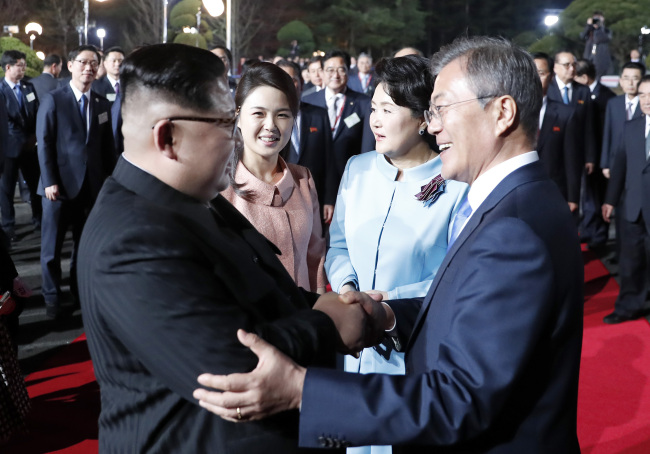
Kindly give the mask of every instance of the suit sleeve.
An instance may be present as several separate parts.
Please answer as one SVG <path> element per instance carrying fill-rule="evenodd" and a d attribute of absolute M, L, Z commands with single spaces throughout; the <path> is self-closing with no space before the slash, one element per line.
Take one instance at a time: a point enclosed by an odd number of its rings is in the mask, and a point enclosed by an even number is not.
<path fill-rule="evenodd" d="M 37 113 L 37 143 L 38 157 L 41 174 L 41 179 L 43 184 L 43 188 L 47 188 L 51 186 L 60 184 L 58 173 L 57 154 L 57 148 L 56 144 L 57 138 L 57 117 L 56 106 L 52 95 L 46 94 Z"/>
<path fill-rule="evenodd" d="M 595 104 L 589 96 L 585 100 L 585 118 L 584 131 L 585 156 L 584 154 L 585 163 L 597 163 L 597 143 L 595 133 L 600 129 L 595 126 L 598 119 L 595 113 Z"/>
<path fill-rule="evenodd" d="M 473 243 L 465 245 L 472 260 L 456 268 L 458 272 L 448 278 L 461 285 L 441 283 L 458 289 L 455 294 L 446 293 L 453 301 L 434 300 L 432 304 L 453 304 L 452 324 L 440 343 L 435 346 L 438 359 L 430 370 L 417 375 L 395 376 L 376 374 L 359 375 L 308 368 L 304 386 L 300 423 L 300 446 L 317 447 L 323 434 L 348 441 L 353 446 L 379 444 L 449 445 L 480 436 L 497 420 L 506 402 L 513 397 L 530 361 L 534 360 L 537 346 L 550 320 L 555 316 L 554 291 L 554 271 L 549 252 L 540 238 L 522 221 L 512 218 L 503 218 L 486 225 Z"/>
<path fill-rule="evenodd" d="M 568 202 L 579 203 L 580 199 L 580 190 L 583 167 L 577 147 L 577 143 L 575 135 L 577 130 L 576 117 L 572 112 L 566 124 L 563 148 L 565 156 L 564 157 L 567 186 L 567 196 Z"/>
<path fill-rule="evenodd" d="M 600 161 L 600 167 L 603 169 L 610 169 L 610 160 L 612 156 L 612 142 L 614 137 L 612 129 L 613 127 L 613 110 L 615 109 L 613 100 L 617 98 L 612 98 L 607 104 L 606 110 L 602 145 Z"/>
<path fill-rule="evenodd" d="M 100 324 L 103 331 L 114 337 L 143 364 L 149 373 L 192 403 L 192 392 L 197 387 L 196 376 L 205 372 L 220 374 L 249 371 L 257 365 L 257 357 L 237 342 L 236 333 L 238 327 L 258 333 L 301 364 L 319 364 L 325 350 L 333 357 L 336 329 L 324 313 L 307 309 L 278 318 L 270 296 L 263 307 L 243 307 L 229 291 L 230 286 L 225 284 L 202 254 L 201 246 L 190 239 L 194 237 L 180 225 L 158 225 L 151 223 L 143 236 L 142 225 L 123 230 L 90 265 L 88 285 L 102 306 Z M 260 313 L 267 316 L 260 323 Z"/>
<path fill-rule="evenodd" d="M 605 197 L 605 203 L 615 206 L 619 204 L 625 185 L 625 178 L 627 170 L 627 158 L 625 148 L 626 139 L 622 139 L 620 146 L 621 145 L 614 155 L 611 170 L 610 179 L 607 187 L 607 191 Z M 628 128 L 626 126 L 626 133 Z"/>
<path fill-rule="evenodd" d="M 8 144 L 8 117 L 5 102 L 4 94 L 0 90 L 0 159 L 3 160 L 6 155 Z"/>

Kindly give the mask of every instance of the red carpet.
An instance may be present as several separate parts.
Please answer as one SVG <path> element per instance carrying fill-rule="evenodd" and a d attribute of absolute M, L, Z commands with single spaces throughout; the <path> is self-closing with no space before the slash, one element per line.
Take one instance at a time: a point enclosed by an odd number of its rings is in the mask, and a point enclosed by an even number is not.
<path fill-rule="evenodd" d="M 585 261 L 585 302 L 584 335 L 579 394 L 578 433 L 583 453 L 596 454 L 622 453 L 627 454 L 650 454 L 650 326 L 645 319 L 614 325 L 605 325 L 601 319 L 612 311 L 619 287 L 596 256 L 588 251 L 583 253 Z"/>
<path fill-rule="evenodd" d="M 580 381 L 578 425 L 578 433 L 583 454 L 650 454 L 650 327 L 647 321 L 642 320 L 611 326 L 603 324 L 602 317 L 612 310 L 619 286 L 592 252 L 585 251 L 585 319 L 583 352 Z M 90 454 L 97 452 L 97 420 L 99 412 L 99 391 L 93 373 L 84 335 L 56 354 L 44 365 L 42 370 L 29 375 L 26 380 L 33 407 L 29 422 L 30 434 L 16 438 L 10 446 L 0 447 L 1 453 L 40 454 L 45 453 Z"/>

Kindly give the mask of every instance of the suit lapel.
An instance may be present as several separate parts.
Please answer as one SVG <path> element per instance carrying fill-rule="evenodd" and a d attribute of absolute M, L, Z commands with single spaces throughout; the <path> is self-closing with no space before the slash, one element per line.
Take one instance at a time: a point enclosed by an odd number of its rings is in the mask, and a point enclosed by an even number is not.
<path fill-rule="evenodd" d="M 8 84 L 4 78 L 2 80 L 2 85 L 4 92 L 5 97 L 9 100 L 9 102 L 12 106 L 12 110 L 19 113 L 23 121 L 25 116 L 23 109 L 21 109 L 17 99 L 15 93 Z"/>
<path fill-rule="evenodd" d="M 302 110 L 301 115 L 300 133 L 299 154 L 299 162 L 303 161 L 303 158 L 306 148 L 307 137 L 309 133 L 309 128 L 311 124 L 311 116 L 304 110 Z"/>
<path fill-rule="evenodd" d="M 86 131 L 86 125 L 83 124 L 83 119 L 81 115 L 79 103 L 76 98 L 75 94 L 70 86 L 66 84 L 65 93 L 66 100 L 67 106 L 67 110 L 72 118 L 73 121 L 77 126 L 81 132 Z M 87 140 L 87 134 L 86 136 L 86 142 Z"/>
<path fill-rule="evenodd" d="M 350 96 L 349 91 L 345 95 L 344 101 L 345 103 L 341 115 L 339 122 L 338 128 L 337 128 L 333 137 L 333 140 L 336 140 L 338 137 L 346 127 L 345 119 L 352 114 L 353 114 L 355 102 L 356 102 L 356 98 Z"/>
<path fill-rule="evenodd" d="M 536 162 L 526 165 L 516 170 L 510 174 L 502 181 L 497 186 L 489 195 L 472 216 L 465 226 L 456 240 L 445 256 L 427 294 L 414 324 L 412 332 L 407 345 L 406 352 L 408 352 L 421 327 L 425 316 L 432 302 L 433 296 L 451 261 L 465 242 L 473 232 L 483 221 L 484 216 L 488 213 L 508 194 L 513 190 L 522 184 L 536 179 L 543 178 L 544 172 L 540 162 Z"/>
<path fill-rule="evenodd" d="M 545 144 L 547 138 L 553 125 L 555 122 L 557 117 L 557 113 L 553 102 L 547 101 L 546 111 L 543 119 L 542 126 L 538 140 L 538 144 L 537 149 L 541 150 Z"/>

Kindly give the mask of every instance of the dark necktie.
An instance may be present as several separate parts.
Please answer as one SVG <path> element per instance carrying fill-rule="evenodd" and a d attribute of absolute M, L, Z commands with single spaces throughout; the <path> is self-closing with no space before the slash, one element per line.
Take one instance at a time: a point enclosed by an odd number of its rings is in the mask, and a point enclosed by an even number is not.
<path fill-rule="evenodd" d="M 14 89 L 19 106 L 22 111 L 23 105 L 22 92 L 20 87 L 17 83 L 15 86 L 14 84 Z"/>
<path fill-rule="evenodd" d="M 569 104 L 568 88 L 566 85 L 563 89 L 563 100 L 564 104 Z"/>
<path fill-rule="evenodd" d="M 117 81 L 114 87 L 114 90 L 116 95 L 119 95 L 119 91 L 120 87 L 119 81 L 118 83 Z"/>
<path fill-rule="evenodd" d="M 645 148 L 646 156 L 646 160 L 650 159 L 650 135 L 649 133 L 646 137 L 645 142 Z"/>
<path fill-rule="evenodd" d="M 87 104 L 88 100 L 85 94 L 82 94 L 81 98 L 80 99 L 80 110 L 83 123 L 84 130 L 87 134 Z"/>

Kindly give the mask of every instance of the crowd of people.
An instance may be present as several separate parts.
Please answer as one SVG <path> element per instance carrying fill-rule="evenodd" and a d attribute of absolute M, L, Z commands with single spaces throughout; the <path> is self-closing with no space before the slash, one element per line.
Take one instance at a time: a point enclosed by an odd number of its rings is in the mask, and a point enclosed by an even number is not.
<path fill-rule="evenodd" d="M 68 55 L 69 77 L 61 78 L 62 58 L 48 55 L 42 76 L 26 81 L 24 53 L 6 50 L 0 61 L 6 75 L 0 86 L 1 217 L 0 288 L 14 304 L 0 307 L 0 327 L 15 336 L 26 290 L 11 263 L 10 248 L 17 241 L 13 203 L 16 182 L 24 180 L 29 190 L 34 228 L 41 231 L 42 292 L 48 318 L 63 318 L 61 251 L 66 232 L 72 228 L 71 298 L 80 307 L 102 399 L 99 451 L 289 453 L 315 447 L 346 448 L 355 453 L 427 452 L 430 445 L 447 447 L 450 452 L 579 452 L 576 430 L 577 392 L 582 332 L 582 264 L 579 241 L 597 249 L 606 242 L 614 209 L 622 291 L 604 323 L 620 323 L 647 315 L 650 182 L 648 178 L 650 79 L 641 63 L 626 62 L 619 81 L 624 94 L 617 96 L 599 82 L 599 66 L 590 59 L 577 60 L 570 51 L 531 55 L 504 39 L 461 37 L 429 58 L 411 47 L 376 61 L 363 52 L 354 60 L 339 49 L 300 63 L 298 42 L 287 59 L 247 61 L 242 75 L 233 75 L 231 51 L 221 45 L 209 51 L 176 44 L 146 45 L 127 55 L 122 49 L 81 46 Z M 591 23 L 589 39 L 598 41 L 599 25 Z"/>

